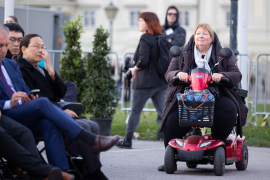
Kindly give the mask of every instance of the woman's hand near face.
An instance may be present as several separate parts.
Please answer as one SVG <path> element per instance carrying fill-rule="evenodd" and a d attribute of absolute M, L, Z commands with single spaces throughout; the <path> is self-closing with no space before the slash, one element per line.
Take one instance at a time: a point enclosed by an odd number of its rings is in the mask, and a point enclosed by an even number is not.
<path fill-rule="evenodd" d="M 189 81 L 189 77 L 187 73 L 185 72 L 178 72 L 177 75 L 181 81 L 189 82 L 187 81 Z"/>
<path fill-rule="evenodd" d="M 215 73 L 212 75 L 212 79 L 211 83 L 214 82 L 220 82 L 221 78 L 222 77 L 226 77 L 226 76 L 220 73 Z"/>
<path fill-rule="evenodd" d="M 45 61 L 45 67 L 52 79 L 56 78 L 55 77 L 55 72 L 53 68 L 52 69 L 51 61 L 49 55 L 49 53 L 45 50 L 43 50 L 43 53 Z"/>

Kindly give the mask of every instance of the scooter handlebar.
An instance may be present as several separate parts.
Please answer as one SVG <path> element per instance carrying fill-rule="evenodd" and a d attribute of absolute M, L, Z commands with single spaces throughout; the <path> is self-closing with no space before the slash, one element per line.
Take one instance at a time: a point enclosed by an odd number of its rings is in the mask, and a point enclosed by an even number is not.
<path fill-rule="evenodd" d="M 179 78 L 179 76 L 175 76 L 174 78 L 173 76 L 172 83 L 173 87 L 174 86 L 178 85 L 183 84 L 189 85 L 191 83 L 189 82 L 181 81 Z"/>
<path fill-rule="evenodd" d="M 226 83 L 224 84 L 229 83 L 229 79 L 225 77 L 221 77 L 220 83 Z"/>

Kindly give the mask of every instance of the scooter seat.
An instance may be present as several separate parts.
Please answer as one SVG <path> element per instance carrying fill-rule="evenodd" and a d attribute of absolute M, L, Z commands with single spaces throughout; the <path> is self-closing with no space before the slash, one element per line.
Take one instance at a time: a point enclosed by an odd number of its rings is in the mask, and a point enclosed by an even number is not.
<path fill-rule="evenodd" d="M 225 145 L 227 146 L 232 144 L 233 141 L 230 139 L 229 139 L 225 141 Z"/>

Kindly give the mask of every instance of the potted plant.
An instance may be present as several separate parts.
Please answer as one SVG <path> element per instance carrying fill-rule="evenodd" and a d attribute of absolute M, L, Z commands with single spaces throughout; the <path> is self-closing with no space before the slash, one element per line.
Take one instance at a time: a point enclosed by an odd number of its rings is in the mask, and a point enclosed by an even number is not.
<path fill-rule="evenodd" d="M 107 30 L 106 31 L 100 26 L 96 31 L 94 35 L 93 48 L 93 52 L 88 54 L 86 58 L 86 62 L 87 76 L 85 80 L 84 79 L 85 90 L 83 94 L 83 100 L 82 102 L 85 106 L 85 112 L 89 113 L 93 116 L 89 118 L 98 123 L 100 128 L 101 135 L 110 135 L 111 125 L 117 103 L 117 96 L 116 85 L 115 81 L 111 77 L 111 71 L 109 65 L 109 60 L 108 56 L 110 49 L 107 43 L 107 41 L 109 34 Z"/>
<path fill-rule="evenodd" d="M 78 87 L 77 102 L 81 102 L 82 98 L 82 94 L 84 90 L 84 85 L 82 80 L 86 78 L 85 59 L 81 57 L 82 52 L 81 48 L 81 44 L 79 40 L 83 31 L 83 28 L 81 20 L 82 16 L 78 16 L 78 20 L 74 21 L 75 22 L 71 21 L 68 23 L 65 21 L 64 25 L 60 27 L 62 27 L 64 31 L 65 38 L 67 45 L 61 59 L 61 63 L 60 72 L 61 78 L 64 82 L 66 81 L 70 81 L 74 82 L 77 86 Z"/>

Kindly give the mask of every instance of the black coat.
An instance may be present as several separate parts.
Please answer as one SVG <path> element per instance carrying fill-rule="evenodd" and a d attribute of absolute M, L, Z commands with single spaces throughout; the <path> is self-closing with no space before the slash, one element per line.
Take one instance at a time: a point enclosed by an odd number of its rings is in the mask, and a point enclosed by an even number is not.
<path fill-rule="evenodd" d="M 166 30 L 169 29 L 169 28 L 166 29 L 166 25 L 162 26 L 162 35 L 166 36 L 166 40 L 171 39 L 171 42 L 170 42 L 172 46 L 177 46 L 181 47 L 185 45 L 186 34 L 186 30 L 180 26 L 178 25 L 180 24 L 176 23 L 171 26 L 171 27 L 173 31 L 174 32 L 168 35 L 166 35 Z"/>
<path fill-rule="evenodd" d="M 50 76 L 45 68 L 41 67 L 44 71 L 45 72 L 45 76 L 44 76 L 29 62 L 25 59 L 23 58 L 19 58 L 17 62 L 19 66 L 23 76 L 23 78 L 26 84 L 31 90 L 34 89 L 40 89 L 39 97 L 47 97 L 51 102 L 55 104 L 60 101 L 60 99 L 64 97 L 65 94 L 67 89 L 65 85 L 56 72 L 54 81 Z"/>
<path fill-rule="evenodd" d="M 137 74 L 133 82 L 132 88 L 135 89 L 141 89 L 158 87 L 166 85 L 167 83 L 165 79 L 162 75 L 158 74 L 155 68 L 155 64 L 157 63 L 158 57 L 158 48 L 156 36 L 146 33 L 141 36 L 141 37 L 136 51 L 134 57 L 135 64 L 138 68 L 142 68 L 137 72 Z"/>
<path fill-rule="evenodd" d="M 179 18 L 179 13 L 178 9 L 174 9 L 177 11 L 177 16 L 175 22 L 170 26 L 167 21 L 167 13 L 169 9 L 169 7 L 166 12 L 165 19 L 165 23 L 162 27 L 162 33 L 165 37 L 166 36 L 167 41 L 169 39 L 171 39 L 171 45 L 173 46 L 177 46 L 181 47 L 185 45 L 186 34 L 186 30 L 180 26 L 178 22 Z M 169 29 L 170 27 L 173 31 L 173 33 L 168 35 L 167 36 L 165 30 Z"/>
<path fill-rule="evenodd" d="M 237 66 L 233 55 L 229 59 L 225 59 L 218 65 L 217 72 L 224 74 L 228 78 L 230 83 L 227 85 L 222 86 L 223 90 L 227 97 L 231 98 L 237 106 L 238 115 L 237 124 L 237 134 L 242 135 L 242 126 L 245 126 L 248 111 L 247 107 L 233 90 L 234 87 L 241 81 L 242 75 Z M 160 130 L 162 131 L 166 119 L 169 113 L 176 108 L 178 104 L 176 96 L 177 93 L 183 93 L 185 88 L 182 84 L 177 86 L 171 86 L 166 90 L 165 106 L 162 115 L 162 122 Z M 168 83 L 172 84 L 172 78 L 179 72 L 188 72 L 187 68 L 181 61 L 176 58 L 173 58 L 167 72 L 166 71 L 165 77 Z M 190 68 L 194 61 L 194 46 L 193 37 L 192 35 L 188 43 L 188 44 L 181 48 L 182 52 L 180 59 L 182 59 L 186 65 Z M 213 45 L 211 56 L 215 64 L 222 58 L 219 54 L 222 47 L 221 46 L 218 38 L 215 33 L 215 41 Z"/>

